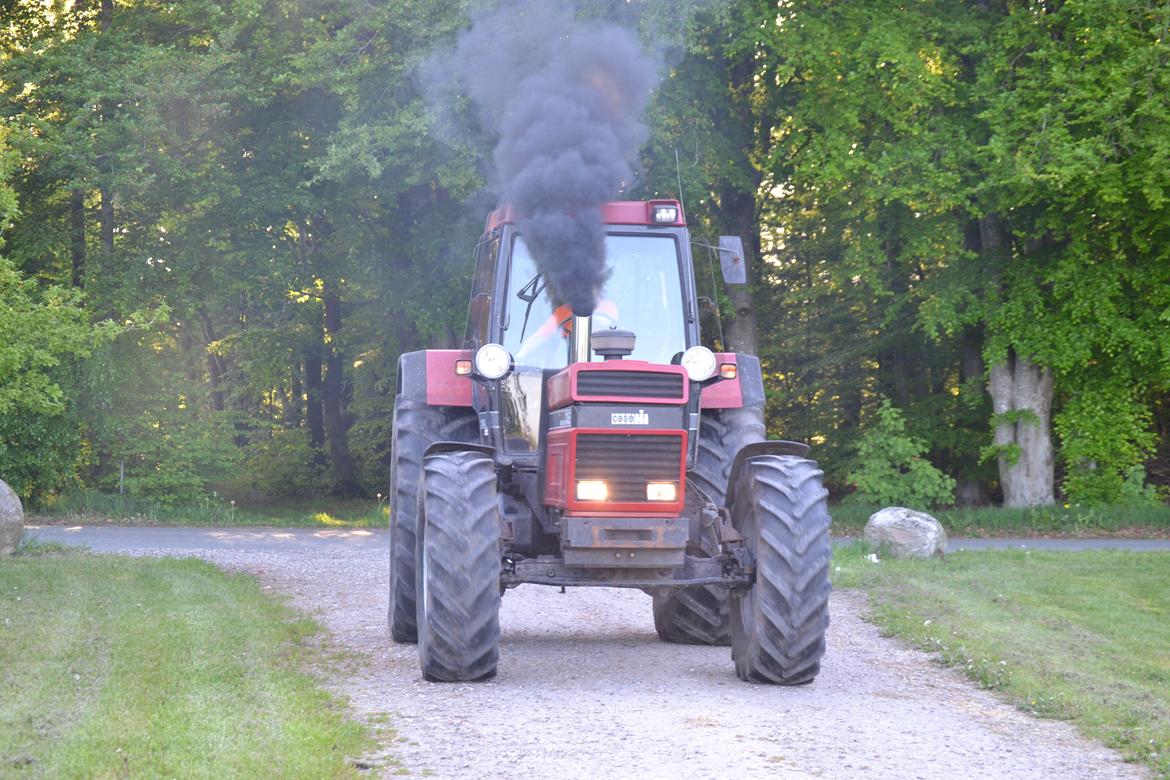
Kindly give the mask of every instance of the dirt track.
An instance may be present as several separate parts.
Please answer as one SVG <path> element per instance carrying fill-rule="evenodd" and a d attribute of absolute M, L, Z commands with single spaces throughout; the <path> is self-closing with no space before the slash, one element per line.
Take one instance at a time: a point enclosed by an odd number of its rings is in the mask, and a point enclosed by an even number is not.
<path fill-rule="evenodd" d="M 1035 720 L 977 690 L 958 675 L 932 665 L 926 656 L 879 637 L 875 628 L 862 620 L 863 598 L 853 593 L 834 593 L 828 651 L 820 677 L 813 685 L 794 689 L 747 685 L 736 680 L 727 648 L 664 645 L 655 638 L 647 595 L 634 591 L 524 587 L 509 592 L 503 600 L 500 676 L 480 684 L 436 685 L 421 681 L 415 647 L 390 644 L 386 628 L 387 556 L 380 544 L 348 548 L 333 544 L 282 549 L 138 547 L 137 552 L 199 554 L 229 568 L 249 571 L 322 621 L 344 647 L 358 654 L 345 671 L 322 669 L 328 684 L 349 697 L 358 716 L 377 721 L 386 712 L 400 739 L 387 745 L 386 755 L 366 757 L 389 774 L 399 769 L 392 756 L 412 773 L 454 778 L 517 776 L 546 778 L 662 777 L 703 778 L 736 775 L 748 777 L 1049 778 L 1107 778 L 1147 776 L 1106 749 L 1082 739 L 1066 724 Z"/>

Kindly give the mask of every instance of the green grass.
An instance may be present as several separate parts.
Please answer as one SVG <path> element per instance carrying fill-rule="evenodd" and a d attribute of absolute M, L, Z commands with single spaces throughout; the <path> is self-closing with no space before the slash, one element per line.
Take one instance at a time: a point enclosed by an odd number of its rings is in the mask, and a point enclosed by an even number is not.
<path fill-rule="evenodd" d="M 388 508 L 385 500 L 348 500 L 332 498 L 310 499 L 290 504 L 239 504 L 214 495 L 192 504 L 173 505 L 127 496 L 112 495 L 90 490 L 65 494 L 33 509 L 37 519 L 51 522 L 62 521 L 76 523 L 116 523 L 150 525 L 265 526 L 298 527 L 344 527 L 351 528 L 386 527 L 388 520 Z"/>
<path fill-rule="evenodd" d="M 1164 535 L 1170 533 L 1170 506 L 1104 506 L 1086 507 L 1057 505 L 1052 507 L 1020 508 L 970 507 L 929 511 L 939 520 L 949 535 L 959 536 L 1108 535 Z M 880 508 L 852 505 L 847 503 L 831 507 L 834 534 L 860 535 L 870 515 Z"/>
<path fill-rule="evenodd" d="M 996 690 L 1020 708 L 1040 716 L 1071 721 L 1084 733 L 1122 752 L 1127 759 L 1144 763 L 1162 777 L 1170 777 L 1170 554 L 1099 551 L 1081 553 L 1024 551 L 954 553 L 941 560 L 868 560 L 862 545 L 851 545 L 834 551 L 834 580 L 837 587 L 861 587 L 869 594 L 875 622 L 884 630 L 935 654 L 942 663 L 959 669 L 986 688 Z"/>
<path fill-rule="evenodd" d="M 301 670 L 310 660 L 323 658 L 310 641 L 319 628 L 263 594 L 255 581 L 242 575 L 226 575 L 203 561 L 53 553 L 35 544 L 0 564 L 0 777 L 182 777 L 186 778 L 353 777 L 360 773 L 349 763 L 371 745 L 365 728 L 345 719 L 340 705 Z"/>

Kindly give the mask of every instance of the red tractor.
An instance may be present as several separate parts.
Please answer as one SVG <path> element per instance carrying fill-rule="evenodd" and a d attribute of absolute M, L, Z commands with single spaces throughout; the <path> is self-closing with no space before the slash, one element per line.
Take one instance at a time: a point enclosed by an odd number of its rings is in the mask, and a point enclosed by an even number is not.
<path fill-rule="evenodd" d="M 747 681 L 792 685 L 812 682 L 819 670 L 828 622 L 829 519 L 821 474 L 804 444 L 764 440 L 762 376 L 756 356 L 713 352 L 701 343 L 691 243 L 678 201 L 623 202 L 604 206 L 606 257 L 612 273 L 591 316 L 579 317 L 548 302 L 542 277 L 506 207 L 491 214 L 478 246 L 465 349 L 406 352 L 399 360 L 392 457 L 390 628 L 394 641 L 418 643 L 423 676 L 436 682 L 489 679 L 497 669 L 501 596 L 522 584 L 631 587 L 651 593 L 656 631 L 667 642 L 731 645 L 737 675 Z M 727 282 L 743 283 L 742 244 L 725 236 L 718 249 Z"/>

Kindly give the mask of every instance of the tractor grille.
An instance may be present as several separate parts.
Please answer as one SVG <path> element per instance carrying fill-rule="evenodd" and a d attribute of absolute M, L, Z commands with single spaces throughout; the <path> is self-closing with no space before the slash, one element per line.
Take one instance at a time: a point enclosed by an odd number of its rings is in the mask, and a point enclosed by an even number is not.
<path fill-rule="evenodd" d="M 625 397 L 675 399 L 681 401 L 684 391 L 682 374 L 674 373 L 614 370 L 616 371 L 582 371 L 577 374 L 577 397 Z"/>
<path fill-rule="evenodd" d="M 682 458 L 682 437 L 650 434 L 581 434 L 577 436 L 575 476 L 576 480 L 605 480 L 608 484 L 610 502 L 646 502 L 646 483 L 651 481 L 664 482 L 678 482 Z"/>

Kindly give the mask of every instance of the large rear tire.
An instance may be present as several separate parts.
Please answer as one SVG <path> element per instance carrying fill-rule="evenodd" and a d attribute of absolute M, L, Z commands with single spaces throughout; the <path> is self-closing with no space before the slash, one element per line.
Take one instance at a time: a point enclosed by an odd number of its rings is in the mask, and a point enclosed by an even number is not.
<path fill-rule="evenodd" d="M 694 468 L 688 475 L 688 482 L 697 487 L 718 506 L 724 505 L 729 475 L 735 456 L 744 445 L 765 440 L 765 428 L 758 409 L 748 408 L 707 411 L 701 417 L 697 455 Z M 675 643 L 730 646 L 729 597 L 726 589 L 718 586 L 693 586 L 662 595 L 654 595 L 653 612 L 656 631 L 663 641 Z M 711 555 L 718 551 L 707 549 L 706 554 Z"/>
<path fill-rule="evenodd" d="M 399 396 L 395 403 L 391 461 L 390 508 L 390 574 L 388 623 L 393 640 L 400 643 L 417 643 L 415 564 L 417 513 L 423 456 L 427 447 L 437 441 L 470 441 L 477 436 L 476 416 L 469 409 L 433 406 Z"/>
<path fill-rule="evenodd" d="M 739 678 L 752 682 L 795 685 L 810 683 L 816 677 L 825 648 L 825 634 L 828 626 L 829 572 L 830 555 L 829 528 L 830 521 L 821 472 L 813 461 L 791 456 L 759 456 L 745 463 L 738 477 L 731 509 L 733 524 L 742 535 L 755 560 L 755 582 L 752 588 L 731 598 L 732 655 Z"/>
<path fill-rule="evenodd" d="M 729 618 L 729 604 L 727 590 L 717 585 L 686 587 L 665 595 L 653 595 L 653 615 L 656 632 L 663 641 L 681 644 L 720 645 L 730 645 Z"/>
<path fill-rule="evenodd" d="M 491 458 L 479 452 L 444 452 L 425 458 L 420 512 L 419 557 L 417 570 L 419 659 L 424 678 L 431 681 L 456 682 L 483 680 L 496 675 L 498 659 L 501 555 L 495 467 Z"/>

